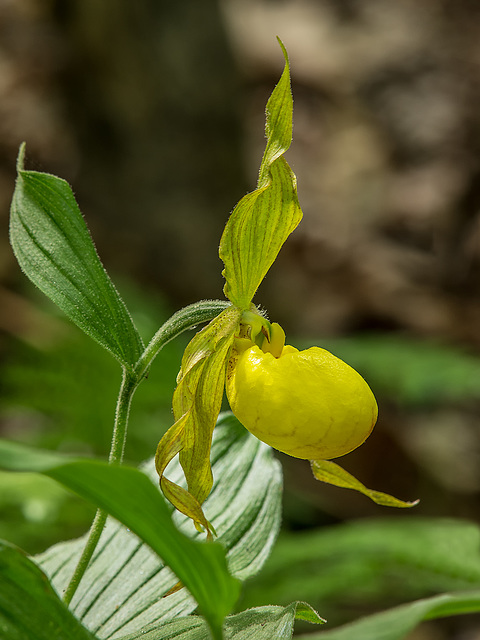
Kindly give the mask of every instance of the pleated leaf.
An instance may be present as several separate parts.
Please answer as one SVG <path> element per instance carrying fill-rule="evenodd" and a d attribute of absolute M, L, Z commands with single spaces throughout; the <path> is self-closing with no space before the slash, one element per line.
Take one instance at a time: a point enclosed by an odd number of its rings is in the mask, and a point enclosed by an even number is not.
<path fill-rule="evenodd" d="M 142 341 L 121 298 L 101 263 L 83 218 L 70 187 L 64 180 L 52 175 L 23 169 L 24 146 L 19 155 L 17 182 L 11 206 L 10 229 L 10 239 L 13 250 L 21 268 L 32 282 L 48 297 L 82 330 L 110 352 L 124 365 L 134 365 L 143 351 Z"/>
<path fill-rule="evenodd" d="M 83 640 L 95 640 L 93 636 L 81 625 L 59 598 L 41 569 L 19 549 L 0 540 L 0 638 L 7 640 Z"/>
<path fill-rule="evenodd" d="M 238 579 L 244 580 L 256 574 L 263 566 L 275 541 L 280 526 L 282 485 L 281 467 L 269 448 L 246 431 L 231 413 L 222 414 L 214 433 L 212 449 L 212 466 L 215 480 L 211 494 L 204 503 L 205 512 L 218 534 L 218 540 L 225 549 L 229 571 Z M 140 539 L 117 522 L 110 519 L 91 563 L 70 606 L 82 623 L 101 638 L 118 638 L 129 633 L 140 634 L 144 627 L 153 623 L 163 623 L 175 617 L 188 615 L 196 609 L 196 603 L 185 588 L 167 597 L 163 597 L 176 583 L 178 578 Z M 83 547 L 84 539 L 57 544 L 38 558 L 42 567 L 51 578 L 54 586 L 60 594 L 66 586 Z M 182 531 L 194 538 L 203 538 L 204 534 L 197 532 L 189 518 L 174 510 L 174 520 Z M 177 460 L 169 467 L 169 475 L 175 483 L 182 484 L 183 472 Z M 152 479 L 157 477 L 152 461 L 143 469 Z"/>
<path fill-rule="evenodd" d="M 198 604 L 201 613 L 207 621 L 216 639 L 219 635 L 224 617 L 232 610 L 239 594 L 239 582 L 230 575 L 227 569 L 224 549 L 217 543 L 198 543 L 185 536 L 175 527 L 165 501 L 156 487 L 145 474 L 134 468 L 111 465 L 95 460 L 67 459 L 59 454 L 32 450 L 15 443 L 0 441 L 0 467 L 5 470 L 22 471 L 37 471 L 51 477 L 108 512 L 134 532 L 159 555 L 188 589 Z"/>
<path fill-rule="evenodd" d="M 418 504 L 418 500 L 410 502 L 403 501 L 385 493 L 369 489 L 349 473 L 337 464 L 329 460 L 316 460 L 311 462 L 311 466 L 313 474 L 317 480 L 339 487 L 355 490 L 367 496 L 375 503 L 380 505 L 401 508 L 408 508 Z"/>
<path fill-rule="evenodd" d="M 302 214 L 297 197 L 296 178 L 283 156 L 290 146 L 292 135 L 292 117 L 293 103 L 290 85 L 289 60 L 285 49 L 280 42 L 285 58 L 285 69 L 267 104 L 265 133 L 267 138 L 267 143 L 260 169 L 257 189 L 243 197 L 233 211 L 228 221 L 220 242 L 219 254 L 225 266 L 223 273 L 226 281 L 224 292 L 231 302 L 242 309 L 248 309 L 258 287 L 276 258 L 283 244 L 301 220 Z"/>
<path fill-rule="evenodd" d="M 225 635 L 228 640 L 290 640 L 292 637 L 295 618 L 317 624 L 325 622 L 308 604 L 301 602 L 295 602 L 286 607 L 268 606 L 251 609 L 229 617 L 225 621 Z M 209 640 L 208 631 L 204 622 L 196 616 L 190 616 L 159 625 L 154 625 L 140 633 L 123 636 L 120 640 Z"/>

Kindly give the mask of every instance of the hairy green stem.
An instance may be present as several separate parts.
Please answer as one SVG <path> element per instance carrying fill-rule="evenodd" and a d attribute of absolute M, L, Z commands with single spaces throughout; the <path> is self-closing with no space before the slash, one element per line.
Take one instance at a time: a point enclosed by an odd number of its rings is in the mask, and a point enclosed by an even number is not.
<path fill-rule="evenodd" d="M 107 512 L 101 509 L 97 509 L 94 519 L 91 526 L 87 542 L 73 574 L 63 596 L 64 603 L 68 606 L 72 599 L 86 570 L 97 545 L 106 522 L 107 516 Z"/>
<path fill-rule="evenodd" d="M 211 320 L 231 304 L 218 300 L 208 300 L 192 304 L 175 313 L 156 333 L 133 369 L 124 367 L 122 381 L 116 407 L 114 427 L 109 458 L 109 464 L 121 464 L 124 453 L 130 407 L 134 392 L 143 379 L 150 365 L 163 346 L 186 330 L 193 328 L 197 325 Z M 86 544 L 69 583 L 63 597 L 64 602 L 69 605 L 91 560 L 105 525 L 107 517 L 106 511 L 98 509 L 92 523 Z"/>
<path fill-rule="evenodd" d="M 132 372 L 123 367 L 122 382 L 116 407 L 114 427 L 109 458 L 109 464 L 120 464 L 123 459 L 130 406 L 134 391 L 139 384 Z M 64 595 L 63 600 L 68 605 L 71 601 L 85 572 L 95 550 L 106 522 L 108 512 L 98 509 L 92 523 L 87 541 Z"/>
<path fill-rule="evenodd" d="M 140 379 L 143 378 L 151 363 L 158 353 L 165 345 L 184 331 L 193 328 L 200 323 L 211 321 L 224 310 L 232 304 L 228 302 L 219 300 L 205 300 L 190 305 L 177 312 L 166 322 L 162 326 L 153 337 L 140 358 L 135 368 L 135 372 Z"/>
<path fill-rule="evenodd" d="M 114 427 L 109 458 L 109 464 L 120 464 L 123 460 L 127 431 L 130 408 L 133 395 L 139 383 L 139 379 L 130 371 L 124 368 L 122 382 L 116 407 Z"/>

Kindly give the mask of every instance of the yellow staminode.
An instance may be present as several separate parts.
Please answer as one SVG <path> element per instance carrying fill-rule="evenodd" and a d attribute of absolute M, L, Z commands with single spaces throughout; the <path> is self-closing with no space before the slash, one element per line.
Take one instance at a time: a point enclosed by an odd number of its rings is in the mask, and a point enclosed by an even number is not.
<path fill-rule="evenodd" d="M 265 339 L 262 349 L 255 345 L 236 353 L 231 361 L 227 378 L 227 395 L 232 410 L 242 424 L 255 436 L 276 449 L 294 457 L 312 460 L 325 460 L 341 456 L 351 451 L 363 443 L 374 427 L 378 413 L 375 397 L 364 379 L 351 367 L 324 349 L 315 347 L 302 351 L 288 345 L 275 351 L 272 347 L 273 341 Z M 280 327 L 273 325 L 275 335 Z"/>

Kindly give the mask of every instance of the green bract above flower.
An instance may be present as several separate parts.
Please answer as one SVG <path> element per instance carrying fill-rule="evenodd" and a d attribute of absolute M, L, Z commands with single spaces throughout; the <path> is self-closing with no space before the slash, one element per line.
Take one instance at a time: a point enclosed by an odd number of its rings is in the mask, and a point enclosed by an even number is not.
<path fill-rule="evenodd" d="M 266 107 L 266 125 L 265 130 L 267 142 L 260 168 L 257 189 L 240 200 L 229 218 L 220 242 L 219 254 L 225 266 L 223 273 L 226 281 L 224 293 L 231 302 L 243 310 L 248 310 L 258 287 L 277 256 L 283 244 L 302 219 L 302 213 L 297 199 L 296 178 L 283 156 L 290 146 L 292 135 L 292 121 L 293 103 L 291 90 L 288 55 L 283 45 L 279 40 L 285 57 L 285 67 L 279 82 L 274 89 Z"/>
<path fill-rule="evenodd" d="M 177 509 L 193 519 L 197 528 L 205 528 L 211 537 L 213 530 L 202 510 L 202 504 L 212 488 L 210 449 L 213 431 L 219 412 L 226 381 L 231 408 L 241 423 L 262 441 L 290 455 L 311 460 L 316 479 L 360 491 L 379 503 L 394 506 L 412 505 L 368 489 L 328 459 L 343 455 L 359 446 L 370 434 L 377 418 L 377 403 L 368 385 L 357 372 L 327 351 L 316 347 L 303 352 L 285 344 L 285 334 L 278 324 L 269 322 L 251 303 L 257 289 L 287 238 L 300 222 L 302 215 L 296 192 L 296 178 L 283 157 L 292 140 L 292 103 L 288 56 L 280 40 L 285 59 L 284 71 L 267 104 L 266 115 L 266 147 L 260 167 L 257 189 L 247 195 L 237 204 L 228 221 L 221 239 L 219 254 L 224 263 L 225 294 L 232 304 L 192 339 L 185 351 L 173 399 L 174 424 L 159 442 L 156 455 L 156 466 L 164 494 Z M 166 466 L 178 453 L 185 475 L 188 488 L 180 487 L 165 477 Z"/>

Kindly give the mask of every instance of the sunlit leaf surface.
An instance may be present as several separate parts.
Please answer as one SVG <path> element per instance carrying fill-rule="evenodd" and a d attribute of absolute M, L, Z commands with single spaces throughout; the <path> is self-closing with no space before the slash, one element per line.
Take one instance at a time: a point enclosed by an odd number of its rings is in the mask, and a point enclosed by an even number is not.
<path fill-rule="evenodd" d="M 204 504 L 205 512 L 217 531 L 219 541 L 226 550 L 228 567 L 235 577 L 244 580 L 258 572 L 269 554 L 278 532 L 281 514 L 282 476 L 279 462 L 272 456 L 272 450 L 249 434 L 231 414 L 222 414 L 214 434 L 212 457 L 214 484 L 212 492 Z M 73 611 L 85 625 L 101 638 L 117 638 L 128 633 L 138 633 L 145 625 L 187 615 L 195 610 L 196 604 L 185 588 L 165 598 L 161 597 L 176 584 L 177 578 L 138 537 L 111 519 L 102 537 L 96 553 L 72 602 Z M 59 593 L 65 588 L 83 546 L 83 539 L 55 545 L 39 558 L 41 565 L 51 578 Z M 188 518 L 174 511 L 174 518 L 182 530 L 195 538 L 205 538 L 197 532 Z M 183 475 L 179 464 L 174 462 L 169 475 L 181 484 Z M 144 469 L 152 478 L 156 477 L 152 461 Z"/>
<path fill-rule="evenodd" d="M 227 618 L 224 625 L 226 640 L 291 640 L 293 632 L 295 619 L 305 620 L 312 623 L 319 624 L 325 622 L 308 604 L 301 602 L 294 602 L 286 607 L 269 606 L 250 609 Z M 154 625 L 140 633 L 122 637 L 121 640 L 189 640 L 209 640 L 208 631 L 204 622 L 196 616 L 190 616 L 160 625 Z"/>
<path fill-rule="evenodd" d="M 201 613 L 217 636 L 224 618 L 232 609 L 237 599 L 240 585 L 227 571 L 224 549 L 217 543 L 201 544 L 180 533 L 173 523 L 170 512 L 159 490 L 146 475 L 131 467 L 111 465 L 95 460 L 75 459 L 51 452 L 36 451 L 14 443 L 0 441 L 0 467 L 13 471 L 32 470 L 48 475 L 105 510 L 137 534 L 169 566 L 188 589 L 198 604 Z M 118 549 L 118 555 L 124 550 Z"/>

